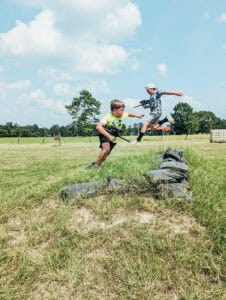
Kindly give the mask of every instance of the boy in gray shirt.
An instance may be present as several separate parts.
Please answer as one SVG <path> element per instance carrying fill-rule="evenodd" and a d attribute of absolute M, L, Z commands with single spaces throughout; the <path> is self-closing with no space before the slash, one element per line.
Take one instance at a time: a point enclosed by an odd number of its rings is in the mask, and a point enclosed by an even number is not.
<path fill-rule="evenodd" d="M 145 86 L 145 87 L 148 94 L 150 95 L 150 99 L 146 100 L 141 100 L 140 103 L 144 108 L 150 108 L 150 115 L 149 120 L 145 121 L 143 124 L 139 134 L 136 140 L 138 144 L 139 143 L 140 143 L 148 127 L 153 125 L 157 123 L 157 126 L 162 124 L 166 122 L 174 123 L 174 121 L 171 116 L 167 116 L 167 117 L 160 121 L 158 120 L 161 116 L 162 112 L 161 103 L 161 96 L 164 95 L 172 95 L 181 96 L 184 94 L 180 91 L 172 91 L 166 90 L 168 91 L 162 91 L 158 90 L 156 86 L 154 84 L 150 83 Z"/>

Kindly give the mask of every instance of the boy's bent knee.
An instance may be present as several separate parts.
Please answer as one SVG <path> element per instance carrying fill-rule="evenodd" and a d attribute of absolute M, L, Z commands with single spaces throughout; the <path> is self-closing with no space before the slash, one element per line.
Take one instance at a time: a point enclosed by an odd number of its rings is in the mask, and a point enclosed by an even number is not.
<path fill-rule="evenodd" d="M 110 149 L 103 149 L 102 151 L 103 155 L 109 155 L 110 151 Z"/>

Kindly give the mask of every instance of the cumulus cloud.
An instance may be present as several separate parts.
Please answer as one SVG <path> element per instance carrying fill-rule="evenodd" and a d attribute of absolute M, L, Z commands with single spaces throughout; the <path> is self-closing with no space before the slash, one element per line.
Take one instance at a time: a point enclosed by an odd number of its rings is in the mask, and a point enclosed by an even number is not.
<path fill-rule="evenodd" d="M 166 76 L 167 72 L 167 65 L 163 63 L 159 64 L 157 66 L 157 71 L 158 71 L 160 75 L 165 76 Z"/>
<path fill-rule="evenodd" d="M 38 76 L 44 81 L 47 86 L 50 85 L 55 84 L 58 82 L 69 82 L 74 81 L 79 78 L 77 77 L 69 71 L 63 71 L 54 67 L 42 67 L 38 69 Z"/>
<path fill-rule="evenodd" d="M 110 73 L 114 72 L 117 68 L 117 66 L 121 65 L 126 62 L 127 57 L 127 53 L 123 47 L 115 45 L 97 45 L 95 44 L 90 47 L 81 47 L 79 54 L 79 61 L 77 65 L 79 71 L 87 73 Z"/>
<path fill-rule="evenodd" d="M 24 73 L 27 72 L 28 77 L 42 82 L 40 88 L 34 89 L 30 80 L 18 81 L 10 83 L 0 83 L 1 98 L 5 101 L 6 107 L 16 101 L 20 109 L 29 110 L 35 112 L 41 111 L 54 118 L 54 114 L 65 114 L 64 102 L 73 97 L 82 89 L 87 89 L 94 93 L 107 95 L 109 91 L 108 83 L 100 77 L 94 80 L 92 76 L 119 72 L 121 67 L 126 64 L 130 66 L 132 70 L 136 70 L 140 65 L 135 53 L 131 53 L 121 42 L 131 39 L 142 22 L 139 7 L 131 0 L 57 0 L 53 1 L 45 0 L 12 0 L 18 4 L 36 7 L 38 12 L 33 17 L 31 21 L 17 20 L 12 28 L 5 32 L 0 32 L 0 55 L 6 63 L 16 61 L 18 70 L 21 65 Z M 9 99 L 14 99 L 11 103 Z"/>
<path fill-rule="evenodd" d="M 26 93 L 22 94 L 18 97 L 18 101 L 16 101 L 20 104 L 23 103 L 29 104 L 34 106 L 37 105 L 42 108 L 46 109 L 62 114 L 66 114 L 66 110 L 62 101 L 58 100 L 57 101 L 53 99 L 46 97 L 45 93 L 41 90 L 39 89 L 35 89 L 37 90 L 32 90 Z"/>
<path fill-rule="evenodd" d="M 99 94 L 101 95 L 106 94 L 104 95 L 108 94 L 109 90 L 109 88 L 107 82 L 104 80 L 88 80 L 88 81 L 81 83 L 77 83 L 77 84 L 74 90 L 74 94 L 79 94 L 79 91 L 84 90 L 88 90 L 93 94 Z"/>
<path fill-rule="evenodd" d="M 55 85 L 54 84 L 53 91 L 54 89 L 54 94 L 57 96 L 64 96 L 71 95 L 73 92 L 71 85 L 67 83 L 60 83 Z"/>
<path fill-rule="evenodd" d="M 109 13 L 106 17 L 103 23 L 103 25 L 104 33 L 112 38 L 117 37 L 115 38 L 127 36 L 133 33 L 134 33 L 135 30 L 137 26 L 141 25 L 141 18 L 140 13 L 136 5 L 132 3 L 126 3 L 128 4 L 123 7 L 119 7 L 114 13 Z"/>
<path fill-rule="evenodd" d="M 36 55 L 40 56 L 45 55 L 51 55 L 55 54 L 57 47 L 58 40 L 60 39 L 60 35 L 54 28 L 54 14 L 48 10 L 44 10 L 36 16 L 36 18 L 27 25 L 24 23 L 18 20 L 15 27 L 6 33 L 2 33 L 0 36 L 0 50 L 2 55 L 10 56 L 17 56 Z"/>
<path fill-rule="evenodd" d="M 194 111 L 200 110 L 201 108 L 201 104 L 198 100 L 194 100 L 193 97 L 189 96 L 184 96 L 182 100 L 182 102 L 188 103 L 189 104 L 193 107 Z"/>
<path fill-rule="evenodd" d="M 2 99 L 6 100 L 11 98 L 14 99 L 15 99 L 15 95 L 17 95 L 17 93 L 23 92 L 29 90 L 32 84 L 30 80 L 21 80 L 9 83 L 8 83 L 3 80 L 1 80 L 0 83 L 0 91 L 1 99 Z"/>
<path fill-rule="evenodd" d="M 125 98 L 122 100 L 125 104 L 125 105 L 131 108 L 135 108 L 133 107 L 139 104 L 139 100 L 134 98 Z"/>
<path fill-rule="evenodd" d="M 44 57 L 61 61 L 68 65 L 72 65 L 77 72 L 82 73 L 111 73 L 117 71 L 119 67 L 125 63 L 128 58 L 128 54 L 125 48 L 116 43 L 123 39 L 128 38 L 134 34 L 136 29 L 141 23 L 141 16 L 138 7 L 129 0 L 98 0 L 94 1 L 88 0 L 79 0 L 75 1 L 69 0 L 57 0 L 53 2 L 42 0 L 32 1 L 32 5 L 39 6 L 42 10 L 32 21 L 27 24 L 19 20 L 16 23 L 15 27 L 7 32 L 0 34 L 0 53 L 5 56 L 22 57 L 32 56 L 33 57 Z M 19 3 L 30 5 L 30 1 L 18 0 Z"/>
<path fill-rule="evenodd" d="M 224 13 L 220 15 L 219 20 L 221 22 L 226 23 L 226 13 Z"/>
<path fill-rule="evenodd" d="M 30 80 L 22 80 L 18 81 L 8 84 L 8 88 L 10 89 L 19 90 L 26 90 L 31 87 L 32 84 Z"/>

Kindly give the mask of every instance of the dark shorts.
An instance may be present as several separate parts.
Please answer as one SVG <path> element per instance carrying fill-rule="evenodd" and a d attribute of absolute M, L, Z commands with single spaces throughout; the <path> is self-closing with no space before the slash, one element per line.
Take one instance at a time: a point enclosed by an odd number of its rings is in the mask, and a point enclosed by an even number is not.
<path fill-rule="evenodd" d="M 106 137 L 101 134 L 99 136 L 100 146 L 98 147 L 102 148 L 102 143 L 109 143 L 110 145 L 110 153 L 114 147 L 117 143 L 112 142 Z"/>

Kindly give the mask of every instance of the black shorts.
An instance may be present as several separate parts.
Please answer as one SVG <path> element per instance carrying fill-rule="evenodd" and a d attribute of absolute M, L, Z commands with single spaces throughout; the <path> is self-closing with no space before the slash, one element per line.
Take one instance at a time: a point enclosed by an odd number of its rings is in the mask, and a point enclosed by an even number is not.
<path fill-rule="evenodd" d="M 108 138 L 101 134 L 99 136 L 100 146 L 99 146 L 102 150 L 102 143 L 106 143 L 106 142 L 110 144 L 110 153 L 114 147 L 117 143 L 111 142 Z"/>

